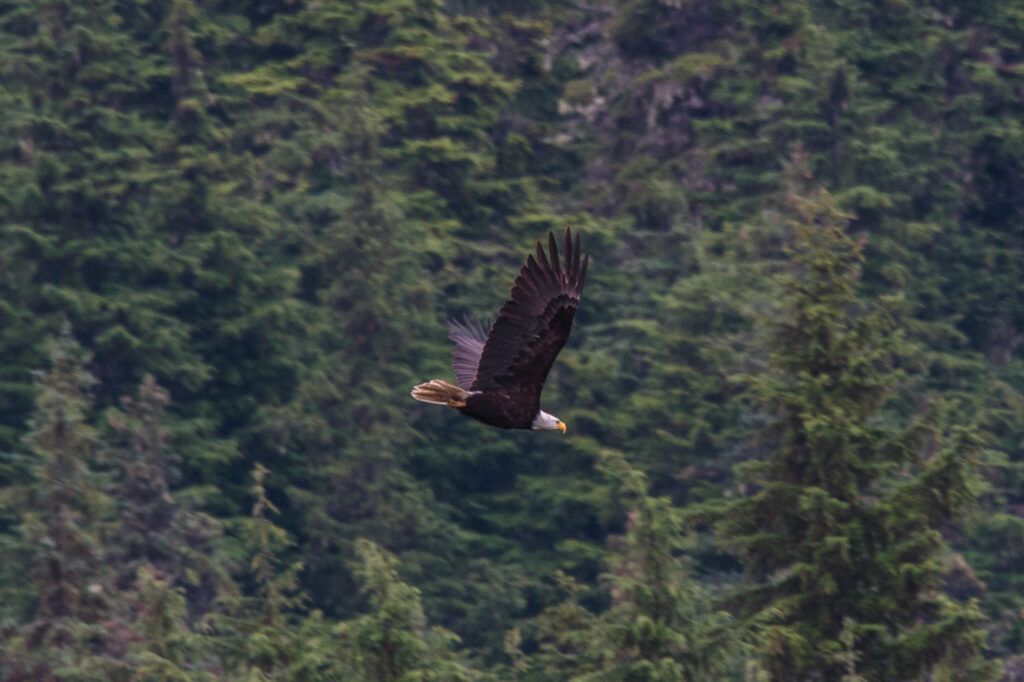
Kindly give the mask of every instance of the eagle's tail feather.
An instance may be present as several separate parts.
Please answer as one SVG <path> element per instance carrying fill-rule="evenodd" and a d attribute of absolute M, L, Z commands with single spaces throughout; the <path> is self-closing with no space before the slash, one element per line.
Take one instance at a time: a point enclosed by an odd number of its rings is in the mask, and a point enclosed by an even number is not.
<path fill-rule="evenodd" d="M 469 393 L 463 389 L 440 379 L 435 379 L 428 382 L 415 386 L 411 392 L 412 397 L 423 402 L 445 405 L 455 408 L 464 407 Z"/>

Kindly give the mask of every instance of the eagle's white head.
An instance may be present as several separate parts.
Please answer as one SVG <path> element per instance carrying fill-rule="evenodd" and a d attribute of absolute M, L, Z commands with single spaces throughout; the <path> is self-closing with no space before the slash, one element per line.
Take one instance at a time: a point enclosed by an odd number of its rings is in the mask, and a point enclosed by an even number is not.
<path fill-rule="evenodd" d="M 566 431 L 566 424 L 555 416 L 544 411 L 540 410 L 532 422 L 531 427 L 534 430 L 540 430 L 559 431 L 564 434 Z"/>

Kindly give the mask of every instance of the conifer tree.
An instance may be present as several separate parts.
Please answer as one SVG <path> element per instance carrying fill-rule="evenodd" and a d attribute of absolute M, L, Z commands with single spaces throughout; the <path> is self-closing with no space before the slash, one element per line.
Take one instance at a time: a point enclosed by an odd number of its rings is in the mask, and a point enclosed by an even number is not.
<path fill-rule="evenodd" d="M 281 262 L 282 222 L 247 180 L 253 173 L 246 154 L 227 146 L 234 130 L 211 111 L 216 101 L 203 78 L 204 56 L 196 46 L 196 4 L 185 0 L 161 5 L 89 0 L 84 2 L 16 3 L 4 11 L 0 47 L 5 71 L 0 134 L 0 174 L 11 189 L 0 204 L 0 259 L 13 273 L 0 284 L 11 305 L 5 316 L 19 327 L 5 343 L 26 362 L 38 351 L 23 338 L 33 326 L 50 332 L 68 317 L 79 340 L 92 351 L 98 406 L 110 407 L 150 372 L 177 395 L 175 410 L 193 419 L 192 433 L 205 444 L 181 443 L 191 479 L 212 478 L 214 467 L 237 455 L 235 438 L 258 417 L 258 405 L 285 401 L 301 368 L 303 318 L 292 294 L 299 272 Z M 16 429 L 25 389 L 16 382 L 0 392 L 13 409 L 0 420 Z M 220 39 L 204 45 L 217 56 Z M 221 105 L 232 102 L 228 91 Z"/>
<path fill-rule="evenodd" d="M 767 635 L 765 669 L 796 678 L 984 678 L 973 595 L 988 615 L 990 657 L 1024 649 L 1024 548 L 1024 302 L 1021 91 L 1024 27 L 1018 3 L 625 0 L 619 3 L 276 0 L 237 4 L 176 0 L 9 0 L 0 6 L 0 648 L 0 678 L 359 679 L 380 670 L 423 676 L 423 666 L 378 667 L 352 634 L 384 630 L 372 590 L 359 593 L 362 536 L 395 553 L 400 585 L 389 602 L 407 623 L 434 622 L 456 632 L 473 656 L 499 666 L 502 632 L 518 678 L 689 675 L 736 659 L 707 638 L 753 627 Z M 528 241 L 566 221 L 582 232 L 597 266 L 571 342 L 552 371 L 545 396 L 571 423 L 566 440 L 490 431 L 450 413 L 419 411 L 402 387 L 447 368 L 444 317 L 495 310 Z M 807 149 L 807 175 L 828 187 L 862 246 L 806 230 L 778 334 L 763 346 L 745 346 L 754 313 L 774 304 L 764 269 L 787 267 L 794 229 L 780 221 L 846 223 L 824 199 L 786 206 L 785 148 L 797 142 Z M 31 379 L 67 318 L 98 382 L 80 391 L 82 413 L 64 448 L 44 435 L 55 373 Z M 740 569 L 739 560 L 678 531 L 679 506 L 722 495 L 717 526 L 748 568 L 748 589 L 705 610 L 687 560 L 716 581 Z M 575 579 L 576 596 L 545 612 L 545 651 L 534 661 L 529 619 L 560 598 L 545 578 L 559 568 Z M 650 489 L 593 473 L 603 447 L 628 450 Z M 981 487 L 971 472 L 983 453 L 991 487 L 965 533 L 955 523 Z M 399 650 L 428 665 L 445 636 Z M 755 374 L 746 404 L 725 367 Z M 257 460 L 271 466 L 257 493 L 244 475 Z M 627 535 L 605 543 L 632 509 Z M 752 452 L 763 460 L 735 470 L 731 465 Z M 875 298 L 897 287 L 907 301 Z M 224 558 L 254 562 L 247 573 Z"/>
<path fill-rule="evenodd" d="M 713 612 L 710 593 L 695 580 L 692 567 L 683 554 L 686 541 L 682 509 L 673 506 L 669 497 L 650 497 L 645 476 L 627 463 L 621 452 L 604 451 L 600 467 L 618 483 L 617 493 L 631 506 L 625 537 L 618 538 L 608 559 L 609 571 L 602 577 L 610 596 L 610 608 L 595 615 L 579 605 L 572 581 L 563 576 L 561 580 L 571 593 L 569 601 L 551 608 L 539 617 L 541 645 L 545 652 L 541 657 L 546 674 L 576 680 L 626 680 L 635 681 L 735 679 L 743 674 L 745 658 L 752 652 L 749 633 L 727 627 L 732 618 L 724 611 Z"/>
<path fill-rule="evenodd" d="M 252 474 L 253 483 L 250 490 L 253 500 L 251 515 L 237 520 L 237 536 L 247 556 L 247 580 L 254 588 L 238 596 L 232 609 L 233 614 L 224 620 L 235 630 L 232 659 L 236 660 L 244 678 L 272 677 L 274 671 L 286 667 L 293 643 L 288 627 L 288 618 L 301 605 L 303 597 L 298 590 L 296 578 L 302 564 L 295 562 L 281 567 L 285 551 L 293 544 L 286 531 L 274 524 L 268 515 L 277 513 L 277 509 L 267 496 L 265 481 L 268 470 L 258 463 Z"/>
<path fill-rule="evenodd" d="M 360 678 L 377 682 L 449 681 L 460 682 L 483 679 L 483 675 L 469 667 L 452 648 L 459 641 L 457 636 L 441 627 L 429 627 L 422 608 L 419 590 L 401 581 L 397 572 L 397 558 L 370 541 L 361 539 L 355 544 L 359 560 L 356 571 L 363 588 L 370 598 L 371 613 L 339 624 L 337 630 Z"/>
<path fill-rule="evenodd" d="M 110 587 L 123 595 L 125 603 L 119 617 L 135 633 L 123 656 L 137 679 L 212 680 L 218 663 L 208 625 L 220 607 L 219 601 L 233 596 L 237 589 L 229 574 L 230 564 L 221 551 L 221 523 L 182 500 L 183 492 L 170 490 L 181 479 L 181 458 L 168 436 L 166 408 L 170 400 L 168 393 L 148 374 L 143 380 L 136 397 L 123 397 L 121 410 L 108 411 L 111 475 L 107 491 L 117 507 L 117 513 L 104 534 L 104 555 L 111 568 Z"/>
<path fill-rule="evenodd" d="M 358 536 L 371 536 L 399 552 L 411 536 L 428 544 L 434 535 L 432 512 L 425 507 L 425 491 L 408 475 L 401 457 L 414 436 L 400 403 L 403 394 L 392 389 L 413 382 L 412 370 L 426 346 L 415 334 L 427 320 L 432 287 L 411 247 L 426 225 L 414 219 L 401 220 L 400 193 L 386 186 L 376 118 L 367 95 L 363 72 L 348 79 L 354 90 L 335 103 L 345 125 L 343 153 L 348 166 L 338 179 L 344 185 L 332 199 L 337 205 L 325 211 L 331 222 L 318 228 L 315 250 L 307 257 L 308 280 L 318 301 L 330 311 L 323 334 L 333 348 L 299 388 L 294 402 L 268 419 L 274 443 L 297 466 L 289 472 L 289 499 L 303 513 L 306 532 L 306 564 L 319 602 L 330 612 L 354 608 L 355 584 L 334 579 L 346 575 L 345 564 L 353 555 L 352 544 Z"/>
<path fill-rule="evenodd" d="M 85 368 L 89 357 L 72 338 L 67 324 L 61 336 L 49 343 L 50 368 L 38 373 L 38 402 L 25 440 L 33 478 L 24 487 L 3 489 L 3 503 L 19 506 L 18 542 L 0 558 L 4 565 L 5 589 L 27 580 L 31 599 L 18 623 L 5 632 L 0 671 L 6 681 L 96 679 L 123 673 L 126 667 L 115 659 L 128 633 L 118 630 L 110 621 L 118 609 L 118 594 L 110 589 L 110 568 L 104 560 L 100 529 L 112 506 L 104 494 L 94 466 L 100 443 L 88 421 L 91 407 L 90 390 L 95 381 Z"/>
<path fill-rule="evenodd" d="M 761 445 L 767 452 L 763 460 L 744 463 L 737 469 L 747 493 L 738 499 L 719 503 L 717 528 L 721 542 L 740 553 L 748 582 L 732 601 L 740 617 L 758 622 L 765 641 L 762 657 L 765 670 L 778 679 L 919 679 L 934 673 L 953 679 L 985 679 L 993 671 L 980 658 L 985 636 L 976 602 L 960 603 L 942 593 L 943 554 L 948 550 L 939 529 L 963 516 L 975 493 L 977 449 L 964 436 L 953 439 L 945 448 L 925 448 L 928 425 L 921 419 L 898 431 L 887 427 L 883 408 L 899 377 L 893 363 L 911 351 L 895 320 L 895 300 L 863 301 L 857 293 L 861 246 L 843 232 L 847 220 L 826 192 L 810 199 L 791 194 L 789 208 L 794 273 L 783 276 L 784 296 L 766 346 L 771 363 L 759 374 L 748 377 L 754 404 L 768 413 L 771 425 Z"/>
<path fill-rule="evenodd" d="M 265 482 L 269 470 L 258 463 L 252 473 L 253 481 L 250 491 L 253 501 L 252 514 L 235 522 L 235 530 L 243 551 L 247 557 L 248 574 L 239 579 L 241 584 L 251 586 L 241 594 L 225 600 L 230 614 L 214 614 L 213 621 L 226 633 L 222 643 L 228 679 L 250 682 L 273 680 L 290 681 L 352 679 L 351 670 L 340 650 L 338 640 L 318 609 L 306 615 L 303 608 L 307 599 L 297 583 L 302 563 L 291 558 L 288 551 L 295 544 L 288 533 L 271 520 L 270 515 L 279 511 L 269 498 Z"/>
<path fill-rule="evenodd" d="M 461 96 L 468 102 L 494 77 L 480 56 L 462 46 L 464 38 L 453 31 L 439 3 L 391 0 L 373 5 L 311 4 L 295 15 L 281 13 L 260 33 L 263 43 L 290 46 L 298 55 L 288 61 L 270 60 L 257 69 L 235 75 L 231 82 L 265 99 L 267 112 L 252 135 L 274 130 L 274 146 L 262 160 L 277 178 L 295 178 L 295 191 L 279 202 L 307 231 L 303 236 L 304 293 L 323 311 L 319 331 L 326 351 L 288 407 L 268 413 L 269 456 L 285 459 L 274 474 L 287 482 L 289 502 L 302 516 L 306 574 L 316 601 L 335 617 L 356 608 L 356 584 L 346 579 L 356 537 L 370 537 L 400 553 L 413 545 L 428 555 L 449 549 L 425 487 L 410 477 L 405 459 L 415 438 L 405 407 L 406 394 L 394 388 L 415 383 L 415 369 L 436 345 L 426 343 L 425 328 L 434 328 L 435 273 L 451 254 L 443 238 L 454 228 L 453 213 L 425 185 L 458 178 L 454 171 L 425 172 L 421 156 L 427 153 L 440 164 L 455 145 L 460 168 L 475 169 L 464 157 L 475 158 L 488 150 L 479 117 L 463 115 L 452 103 Z M 289 135 L 296 117 L 325 132 L 300 138 Z M 349 50 L 331 50 L 338 34 L 346 36 Z M 466 133 L 448 128 L 455 123 L 472 128 Z M 316 95 L 310 100 L 295 93 Z"/>
<path fill-rule="evenodd" d="M 109 534 L 106 552 L 117 572 L 116 586 L 123 590 L 139 578 L 139 571 L 144 568 L 152 575 L 151 583 L 165 582 L 188 591 L 190 605 L 196 616 L 211 608 L 219 587 L 231 584 L 216 547 L 216 539 L 221 533 L 220 523 L 209 515 L 196 511 L 188 501 L 181 501 L 182 493 L 172 493 L 172 486 L 181 482 L 182 458 L 168 438 L 166 409 L 170 401 L 169 393 L 147 374 L 139 387 L 137 396 L 122 398 L 122 410 L 109 410 L 107 420 L 113 432 L 109 436 L 116 443 L 113 459 L 114 471 L 108 493 L 118 506 L 117 520 Z"/>
<path fill-rule="evenodd" d="M 211 638 L 202 626 L 196 627 L 190 616 L 185 590 L 174 585 L 170 580 L 159 577 L 150 565 L 141 565 L 138 569 L 136 580 L 125 596 L 130 612 L 131 642 L 123 658 L 130 667 L 132 680 L 192 682 L 212 682 L 222 678 L 213 671 L 220 669 L 220 662 L 215 655 Z"/>
<path fill-rule="evenodd" d="M 176 366 L 182 379 L 196 371 L 183 328 L 173 320 L 172 308 L 183 300 L 170 281 L 181 268 L 155 233 L 161 225 L 151 191 L 169 178 L 158 151 L 169 141 L 156 117 L 164 73 L 160 58 L 142 36 L 159 36 L 156 16 L 145 11 L 131 16 L 127 7 L 105 0 L 54 2 L 41 7 L 17 2 L 4 11 L 2 51 L 5 89 L 0 172 L 10 190 L 0 209 L 6 263 L 16 275 L 3 283 L 21 314 L 32 313 L 34 324 L 53 333 L 66 317 L 93 354 L 93 369 L 100 374 L 99 397 L 124 395 L 142 377 L 135 374 L 140 366 Z M 33 347 L 20 349 L 31 359 Z"/>

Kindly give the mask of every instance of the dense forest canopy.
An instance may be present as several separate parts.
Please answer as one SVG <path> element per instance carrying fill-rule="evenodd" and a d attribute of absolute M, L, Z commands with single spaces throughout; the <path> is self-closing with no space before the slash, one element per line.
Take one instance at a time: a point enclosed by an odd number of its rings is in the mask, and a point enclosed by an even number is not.
<path fill-rule="evenodd" d="M 661 0 L 594 1 L 291 0 L 233 3 L 187 0 L 0 1 L 0 678 L 7 680 L 1024 680 L 1024 6 L 1021 2 Z M 543 404 L 569 424 L 568 434 L 502 431 L 411 400 L 409 390 L 425 377 L 451 377 L 446 318 L 494 315 L 533 243 L 570 225 L 593 260 L 572 335 L 547 380 Z"/>

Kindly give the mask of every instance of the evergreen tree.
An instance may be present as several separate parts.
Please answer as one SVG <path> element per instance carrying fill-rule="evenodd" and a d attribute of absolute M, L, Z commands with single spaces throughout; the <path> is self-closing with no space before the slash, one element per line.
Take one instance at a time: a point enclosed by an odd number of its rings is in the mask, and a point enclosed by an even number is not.
<path fill-rule="evenodd" d="M 1008 6 L 854 2 L 698 3 L 639 0 L 580 15 L 560 14 L 551 54 L 566 80 L 560 108 L 567 114 L 557 137 L 585 159 L 588 176 L 574 187 L 587 190 L 580 202 L 598 214 L 632 226 L 620 240 L 643 234 L 644 240 L 623 250 L 645 256 L 619 265 L 627 273 L 656 265 L 659 254 L 674 254 L 672 241 L 643 253 L 680 215 L 691 216 L 700 239 L 674 259 L 690 268 L 692 255 L 704 254 L 702 275 L 678 283 L 677 292 L 708 282 L 695 298 L 660 299 L 676 310 L 727 314 L 733 330 L 743 330 L 742 314 L 763 303 L 763 281 L 743 276 L 780 257 L 785 235 L 774 218 L 784 187 L 785 151 L 796 142 L 808 151 L 808 175 L 831 190 L 841 208 L 856 214 L 849 231 L 870 234 L 861 265 L 863 286 L 875 294 L 897 287 L 905 291 L 909 313 L 902 321 L 908 338 L 925 345 L 915 358 L 914 389 L 957 399 L 957 422 L 979 424 L 989 446 L 1009 453 L 1008 460 L 990 470 L 999 494 L 988 498 L 994 521 L 956 543 L 962 550 L 979 540 L 987 547 L 975 556 L 996 593 L 985 595 L 986 607 L 1013 629 L 1021 605 L 1013 588 L 1015 559 L 1004 551 L 1018 544 L 1020 393 L 1022 249 L 1019 230 L 1018 167 L 1020 96 L 1013 86 L 1021 60 L 1019 10 Z M 657 354 L 660 345 L 674 341 L 662 334 L 664 314 L 642 326 L 651 312 L 640 301 L 631 305 L 630 347 L 641 351 L 635 364 L 650 376 L 638 383 L 629 371 L 619 371 L 640 414 L 622 418 L 617 426 L 646 424 L 630 437 L 665 434 L 676 447 L 662 458 L 656 443 L 635 453 L 651 457 L 652 484 L 677 496 L 714 496 L 731 482 L 720 467 L 742 452 L 733 438 L 760 418 L 730 413 L 699 395 L 701 384 L 713 389 L 715 370 L 694 378 Z M 677 390 L 684 385 L 694 415 L 663 413 L 645 391 Z M 721 333 L 704 335 L 702 352 L 741 367 L 749 359 L 726 352 Z M 688 354 L 686 329 L 677 330 L 680 347 Z M 661 466 L 678 479 L 657 475 Z M 713 428 L 719 415 L 726 426 Z"/>
<path fill-rule="evenodd" d="M 258 406 L 285 401 L 301 369 L 303 319 L 299 302 L 291 297 L 299 272 L 281 262 L 282 222 L 247 179 L 253 174 L 245 153 L 229 147 L 233 132 L 224 120 L 230 92 L 219 103 L 202 76 L 205 57 L 197 46 L 195 3 L 125 3 L 91 0 L 87 2 L 16 3 L 4 10 L 1 47 L 5 69 L 0 173 L 11 188 L 0 207 L 4 262 L 12 274 L 0 284 L 11 307 L 5 314 L 17 327 L 6 343 L 28 363 L 37 349 L 23 341 L 32 327 L 53 332 L 62 318 L 70 319 L 78 339 L 92 351 L 98 405 L 107 408 L 133 389 L 148 371 L 177 395 L 174 409 L 190 419 L 195 442 L 181 443 L 189 482 L 209 481 L 215 469 L 237 455 L 235 439 L 258 417 Z M 4 423 L 17 430 L 25 396 L 18 377 L 0 396 L 14 409 L 4 412 Z M 218 39 L 205 44 L 217 57 Z"/>
<path fill-rule="evenodd" d="M 150 375 L 146 375 L 135 398 L 122 398 L 122 409 L 108 412 L 107 420 L 113 431 L 111 438 L 117 444 L 113 458 L 114 471 L 108 493 L 118 506 L 117 519 L 107 537 L 105 553 L 117 569 L 116 588 L 125 589 L 139 578 L 144 568 L 151 587 L 163 583 L 187 590 L 192 613 L 198 616 L 213 606 L 219 588 L 231 584 L 223 565 L 227 560 L 218 554 L 216 538 L 221 534 L 220 523 L 209 515 L 196 511 L 188 501 L 179 501 L 188 491 L 171 492 L 172 485 L 180 483 L 182 459 L 168 439 L 166 409 L 171 397 Z"/>
<path fill-rule="evenodd" d="M 120 618 L 136 633 L 123 656 L 136 680 L 213 680 L 218 664 L 209 625 L 221 602 L 238 590 L 228 574 L 230 563 L 221 548 L 221 522 L 194 509 L 188 501 L 180 501 L 187 491 L 172 491 L 170 487 L 181 479 L 181 459 L 168 439 L 166 410 L 169 394 L 147 374 L 134 398 L 122 398 L 122 410 L 110 410 L 106 418 L 110 428 L 112 476 L 107 492 L 117 505 L 117 513 L 104 534 L 104 555 L 112 570 L 110 588 L 123 596 L 125 604 Z"/>
<path fill-rule="evenodd" d="M 893 314 L 896 301 L 883 299 L 871 307 L 856 295 L 860 247 L 842 231 L 847 220 L 826 192 L 810 200 L 792 194 L 789 208 L 795 273 L 783 276 L 785 295 L 767 345 L 771 365 L 750 379 L 752 399 L 772 420 L 764 442 L 766 458 L 742 464 L 738 472 L 748 492 L 739 499 L 718 503 L 717 528 L 721 542 L 739 552 L 749 584 L 732 600 L 739 616 L 759 622 L 766 643 L 762 653 L 765 669 L 780 679 L 836 679 L 857 675 L 864 679 L 917 679 L 933 673 L 956 679 L 986 679 L 993 670 L 980 659 L 985 639 L 977 603 L 959 603 L 942 592 L 943 555 L 949 550 L 940 532 L 946 523 L 962 518 L 975 495 L 977 451 L 965 436 L 954 438 L 946 448 L 926 447 L 927 423 L 918 421 L 899 431 L 887 428 L 883 408 L 899 375 L 892 368 L 896 358 L 910 353 Z"/>
<path fill-rule="evenodd" d="M 9 192 L 0 206 L 6 263 L 17 276 L 4 280 L 11 303 L 52 333 L 66 317 L 93 353 L 93 368 L 101 382 L 96 391 L 107 405 L 139 381 L 138 367 L 147 365 L 182 379 L 197 371 L 188 348 L 186 331 L 173 318 L 173 307 L 183 299 L 171 282 L 181 270 L 165 240 L 156 236 L 160 224 L 152 197 L 152 191 L 170 178 L 159 152 L 171 141 L 159 125 L 160 88 L 166 73 L 159 54 L 139 36 L 159 36 L 158 16 L 145 12 L 132 15 L 126 6 L 105 0 L 54 2 L 41 7 L 19 2 L 5 8 L 2 26 L 4 73 L 2 174 Z M 23 349 L 31 359 L 32 347 Z"/>
<path fill-rule="evenodd" d="M 371 613 L 340 624 L 337 630 L 361 679 L 374 680 L 378 682 L 447 681 L 482 680 L 484 676 L 472 670 L 451 648 L 459 641 L 454 634 L 440 627 L 428 627 L 423 611 L 419 591 L 400 580 L 397 573 L 397 559 L 372 542 L 360 539 L 355 546 L 360 562 L 356 570 L 363 587 L 370 597 Z"/>
<path fill-rule="evenodd" d="M 159 578 L 149 565 L 141 565 L 138 570 L 136 582 L 126 596 L 131 612 L 132 641 L 123 657 L 131 670 L 130 680 L 194 682 L 211 682 L 223 678 L 216 674 L 220 663 L 214 654 L 211 638 L 201 627 L 196 627 L 189 617 L 185 590 L 172 584 L 169 580 Z"/>
<path fill-rule="evenodd" d="M 682 555 L 686 541 L 681 508 L 674 507 L 669 499 L 649 497 L 645 475 L 629 466 L 621 453 L 605 451 L 601 467 L 618 482 L 618 494 L 628 499 L 632 507 L 625 537 L 618 539 L 608 560 L 610 571 L 603 576 L 612 604 L 602 613 L 594 614 L 578 605 L 571 580 L 561 577 L 571 591 L 570 601 L 549 609 L 539 617 L 545 674 L 575 680 L 678 680 L 739 679 L 744 673 L 744 658 L 752 652 L 749 635 L 729 631 L 730 615 L 710 610 L 711 594 L 695 580 L 691 565 Z"/>
<path fill-rule="evenodd" d="M 381 673 L 420 677 L 434 663 L 467 675 L 463 652 L 507 678 L 738 675 L 751 629 L 766 634 L 765 669 L 800 678 L 985 678 L 974 597 L 987 615 L 988 656 L 1012 656 L 1022 648 L 1024 297 L 1022 69 L 1024 18 L 1016 3 L 626 0 L 618 3 L 275 0 L 238 4 L 172 0 L 8 0 L 0 5 L 0 573 L 1 676 L 126 679 L 357 679 Z M 407 386 L 448 370 L 444 317 L 495 311 L 531 240 L 567 223 L 581 232 L 596 264 L 572 338 L 548 379 L 544 401 L 571 425 L 565 440 L 491 430 L 447 412 L 418 409 Z M 79 390 L 81 418 L 53 439 L 53 372 L 31 379 L 67 318 L 98 382 Z M 787 205 L 786 151 L 806 149 L 804 174 L 835 197 Z M 753 319 L 777 308 L 778 269 L 796 269 L 774 343 L 749 343 Z M 688 505 L 707 502 L 692 515 L 713 517 L 738 557 L 677 526 Z M 359 588 L 369 562 L 395 579 L 390 598 Z M 693 581 L 731 582 L 745 561 L 748 585 L 731 600 Z M 641 476 L 605 459 L 607 449 L 628 451 Z M 258 490 L 246 478 L 256 461 L 269 464 Z M 541 612 L 545 629 L 539 654 L 531 618 Z M 400 662 L 374 643 L 402 641 Z M 369 551 L 358 538 L 371 538 L 396 556 Z M 560 569 L 570 600 L 548 579 Z M 982 462 L 988 489 L 972 472 Z"/>
<path fill-rule="evenodd" d="M 517 598 L 474 604 L 475 597 L 493 594 L 493 567 L 478 559 L 473 581 L 454 579 L 455 567 L 467 560 L 466 537 L 444 518 L 433 492 L 450 504 L 461 504 L 452 472 L 467 460 L 460 442 L 423 447 L 404 390 L 426 372 L 443 369 L 448 352 L 442 319 L 456 310 L 436 308 L 437 295 L 457 278 L 453 261 L 488 260 L 488 244 L 476 255 L 474 243 L 490 231 L 506 229 L 528 194 L 517 177 L 498 177 L 496 128 L 515 85 L 495 71 L 482 38 L 487 26 L 469 20 L 459 25 L 443 3 L 392 0 L 375 4 L 317 3 L 277 16 L 261 31 L 260 42 L 290 55 L 232 77 L 232 82 L 261 99 L 268 111 L 251 133 L 274 140 L 263 160 L 278 178 L 295 178 L 294 189 L 279 204 L 305 228 L 303 292 L 326 314 L 319 321 L 325 353 L 301 387 L 293 404 L 269 414 L 266 456 L 279 460 L 271 486 L 286 486 L 285 525 L 301 528 L 306 567 L 304 579 L 317 603 L 335 618 L 351 613 L 361 605 L 356 585 L 346 577 L 357 537 L 370 537 L 400 555 L 413 550 L 415 558 L 402 569 L 416 572 L 428 611 L 472 638 L 489 628 L 453 623 L 454 619 L 490 620 L 495 608 L 512 608 Z M 306 136 L 292 135 L 295 120 L 310 120 Z M 459 288 L 462 297 L 476 293 L 473 286 Z"/>
<path fill-rule="evenodd" d="M 108 517 L 111 505 L 99 482 L 94 465 L 101 445 L 88 422 L 91 406 L 90 391 L 95 381 L 85 368 L 89 357 L 72 338 L 66 325 L 62 335 L 49 343 L 50 369 L 39 372 L 37 405 L 25 443 L 33 477 L 24 487 L 3 489 L 4 505 L 18 505 L 20 518 L 16 544 L 2 555 L 7 590 L 27 580 L 31 593 L 14 597 L 26 608 L 16 624 L 5 632 L 0 674 L 10 681 L 116 679 L 125 674 L 125 666 L 114 659 L 123 650 L 128 633 L 121 630 L 111 621 L 117 611 L 119 595 L 109 588 L 110 567 L 104 560 L 100 531 L 102 522 Z"/>
<path fill-rule="evenodd" d="M 307 599 L 299 588 L 298 577 L 302 564 L 289 558 L 287 553 L 294 543 L 285 530 L 274 524 L 269 515 L 279 513 L 268 497 L 265 482 L 268 470 L 258 463 L 252 474 L 253 484 L 250 490 L 253 500 L 252 515 L 236 521 L 236 535 L 248 560 L 249 574 L 239 581 L 252 586 L 243 593 L 225 601 L 230 612 L 226 615 L 215 614 L 213 620 L 226 634 L 222 642 L 229 679 L 250 682 L 273 680 L 303 681 L 351 679 L 351 669 L 339 650 L 339 643 L 318 610 L 306 615 L 302 608 Z"/>

